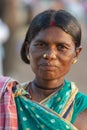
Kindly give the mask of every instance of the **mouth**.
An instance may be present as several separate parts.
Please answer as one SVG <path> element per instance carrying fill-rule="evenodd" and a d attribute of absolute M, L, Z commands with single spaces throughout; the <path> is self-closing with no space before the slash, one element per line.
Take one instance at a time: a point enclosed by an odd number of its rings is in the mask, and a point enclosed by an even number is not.
<path fill-rule="evenodd" d="M 48 64 L 42 64 L 41 63 L 40 68 L 46 71 L 52 71 L 56 69 L 57 67 L 58 66 L 48 63 L 50 64 L 46 63 Z"/>

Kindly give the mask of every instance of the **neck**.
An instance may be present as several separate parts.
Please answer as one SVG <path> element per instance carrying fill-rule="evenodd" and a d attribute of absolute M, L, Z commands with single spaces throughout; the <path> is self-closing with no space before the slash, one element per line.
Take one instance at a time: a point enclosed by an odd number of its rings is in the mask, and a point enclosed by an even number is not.
<path fill-rule="evenodd" d="M 30 90 L 30 94 L 32 98 L 32 100 L 36 100 L 35 101 L 39 102 L 54 92 L 59 90 L 63 85 L 64 82 L 63 81 L 61 82 L 57 82 L 59 83 L 53 82 L 51 81 L 50 83 L 46 81 L 44 82 L 40 82 L 40 80 L 36 80 L 35 78 L 34 82 L 33 80 L 31 84 L 30 87 L 31 85 Z"/>
<path fill-rule="evenodd" d="M 64 83 L 64 79 L 61 79 L 57 80 L 59 79 L 53 80 L 41 80 L 36 78 L 33 82 L 33 83 L 36 88 L 41 89 L 46 91 L 47 90 L 55 90 L 61 87 L 61 85 L 62 87 Z"/>
<path fill-rule="evenodd" d="M 36 87 L 43 90 L 56 90 L 62 87 L 63 85 L 63 83 L 60 85 L 56 87 L 50 88 L 44 86 L 44 87 L 38 84 L 34 81 L 33 83 L 35 87 Z"/>

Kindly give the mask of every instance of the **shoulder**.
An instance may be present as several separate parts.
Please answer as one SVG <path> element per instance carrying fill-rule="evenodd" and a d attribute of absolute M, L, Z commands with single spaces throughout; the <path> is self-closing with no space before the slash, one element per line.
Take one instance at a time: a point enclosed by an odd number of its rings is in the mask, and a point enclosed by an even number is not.
<path fill-rule="evenodd" d="M 72 118 L 71 122 L 74 123 L 77 118 L 80 114 L 81 113 L 83 113 L 84 115 L 85 110 L 87 114 L 87 95 L 81 92 L 78 92 L 75 97 L 74 105 Z"/>
<path fill-rule="evenodd" d="M 29 85 L 29 81 L 27 82 L 19 83 L 18 86 L 20 88 L 27 89 Z"/>
<path fill-rule="evenodd" d="M 78 108 L 80 107 L 80 109 L 84 109 L 87 108 L 87 94 L 80 92 L 79 91 L 76 95 L 75 100 L 75 107 Z"/>
<path fill-rule="evenodd" d="M 78 91 L 78 87 L 77 86 L 74 82 L 65 80 L 65 82 L 72 84 L 71 85 L 72 90 L 76 90 L 76 96 L 75 94 L 74 100 L 74 113 L 78 114 L 77 115 L 83 111 L 87 108 L 87 94 L 86 94 L 82 92 Z M 74 93 L 75 93 L 75 91 L 73 91 Z"/>
<path fill-rule="evenodd" d="M 87 94 L 80 92 L 79 91 L 76 95 L 75 99 L 74 108 L 74 113 L 78 114 L 77 115 L 82 112 L 86 109 L 87 109 Z"/>
<path fill-rule="evenodd" d="M 8 84 L 12 82 L 14 80 L 10 77 L 4 76 L 0 76 L 0 90 L 4 90 L 3 89 L 5 90 L 7 88 Z"/>

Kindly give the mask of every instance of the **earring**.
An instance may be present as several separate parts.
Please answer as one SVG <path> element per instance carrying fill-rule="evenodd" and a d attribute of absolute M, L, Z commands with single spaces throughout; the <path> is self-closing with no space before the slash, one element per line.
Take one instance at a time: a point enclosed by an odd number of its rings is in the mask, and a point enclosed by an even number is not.
<path fill-rule="evenodd" d="M 28 55 L 27 54 L 27 59 L 30 60 L 30 56 Z"/>
<path fill-rule="evenodd" d="M 74 64 L 77 62 L 77 59 L 76 59 L 71 63 Z"/>
<path fill-rule="evenodd" d="M 47 57 L 47 55 L 45 54 L 43 54 L 43 58 L 46 59 Z"/>

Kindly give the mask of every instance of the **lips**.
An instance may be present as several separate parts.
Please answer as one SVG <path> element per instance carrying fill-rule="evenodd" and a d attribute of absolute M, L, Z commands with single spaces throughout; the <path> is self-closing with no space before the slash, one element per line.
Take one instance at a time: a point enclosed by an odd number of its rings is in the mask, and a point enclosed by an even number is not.
<path fill-rule="evenodd" d="M 51 71 L 56 69 L 58 67 L 56 65 L 49 63 L 42 63 L 44 64 L 40 64 L 40 68 L 44 70 Z"/>
<path fill-rule="evenodd" d="M 54 63 L 50 62 L 46 62 L 44 63 L 44 62 L 39 65 L 46 66 L 50 66 L 57 67 L 56 64 L 57 63 L 52 62 Z"/>

